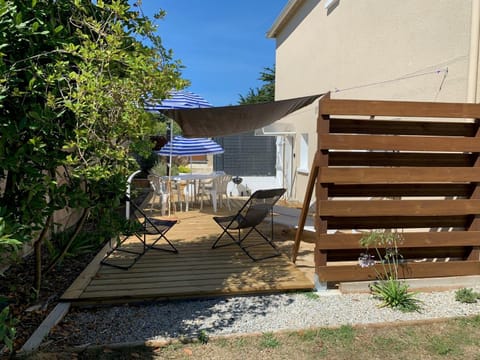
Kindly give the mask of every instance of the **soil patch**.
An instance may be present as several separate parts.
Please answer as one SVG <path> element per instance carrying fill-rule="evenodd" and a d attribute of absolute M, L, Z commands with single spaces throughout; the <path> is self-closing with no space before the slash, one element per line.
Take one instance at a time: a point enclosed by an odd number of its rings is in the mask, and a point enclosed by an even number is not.
<path fill-rule="evenodd" d="M 98 250 L 66 258 L 62 263 L 44 276 L 41 289 L 37 298 L 33 288 L 35 269 L 33 255 L 29 255 L 18 262 L 9 267 L 2 276 L 0 286 L 0 295 L 7 298 L 11 313 L 18 322 L 16 326 L 16 337 L 14 343 L 14 350 L 18 351 L 57 304 L 59 299 L 64 292 L 72 283 L 94 257 Z"/>

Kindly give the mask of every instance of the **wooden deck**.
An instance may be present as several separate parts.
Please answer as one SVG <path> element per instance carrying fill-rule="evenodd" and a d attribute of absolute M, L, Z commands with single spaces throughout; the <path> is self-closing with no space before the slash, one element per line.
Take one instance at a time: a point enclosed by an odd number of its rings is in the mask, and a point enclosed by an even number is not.
<path fill-rule="evenodd" d="M 82 304 L 119 303 L 182 298 L 192 298 L 265 293 L 313 289 L 313 259 L 307 250 L 304 257 L 300 256 L 296 267 L 289 259 L 295 232 L 282 226 L 275 226 L 275 242 L 283 252 L 282 256 L 254 262 L 249 258 L 235 245 L 215 249 L 211 249 L 212 244 L 220 233 L 220 227 L 213 221 L 211 209 L 197 210 L 177 213 L 171 216 L 180 220 L 166 235 L 179 250 L 178 254 L 150 250 L 129 271 L 99 264 L 107 249 L 103 249 L 71 286 L 62 296 L 62 300 Z M 273 251 L 267 244 L 253 248 L 254 255 L 267 254 Z M 253 235 L 248 241 L 259 241 Z M 139 246 L 139 243 L 131 242 L 132 247 Z M 118 258 L 119 263 L 125 260 Z M 240 203 L 233 203 L 238 207 Z"/>

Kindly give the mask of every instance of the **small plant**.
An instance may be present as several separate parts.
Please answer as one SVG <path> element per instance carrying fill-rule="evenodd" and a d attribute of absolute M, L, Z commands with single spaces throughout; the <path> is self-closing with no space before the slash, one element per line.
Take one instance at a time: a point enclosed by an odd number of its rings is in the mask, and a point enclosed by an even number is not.
<path fill-rule="evenodd" d="M 209 336 L 205 330 L 203 328 L 199 333 L 197 337 L 201 344 L 207 344 L 209 340 Z"/>
<path fill-rule="evenodd" d="M 279 340 L 275 337 L 273 333 L 269 332 L 267 333 L 263 333 L 260 345 L 263 348 L 275 348 L 279 346 L 280 344 Z"/>
<path fill-rule="evenodd" d="M 181 173 L 189 173 L 191 172 L 191 168 L 189 166 L 183 165 L 179 165 L 178 168 L 178 172 Z"/>
<path fill-rule="evenodd" d="M 404 260 L 398 249 L 398 244 L 402 239 L 401 235 L 396 232 L 384 231 L 373 231 L 364 235 L 360 240 L 360 245 L 366 249 L 366 252 L 361 254 L 359 258 L 359 265 L 362 267 L 375 267 L 378 280 L 370 287 L 372 294 L 377 298 L 382 300 L 381 307 L 390 307 L 404 312 L 419 311 L 421 302 L 415 298 L 416 294 L 409 291 L 409 286 L 404 282 L 399 280 L 399 264 Z M 375 257 L 367 252 L 372 246 L 375 250 L 379 264 L 381 264 L 381 271 L 377 270 Z M 379 249 L 385 249 L 384 255 Z"/>
<path fill-rule="evenodd" d="M 416 294 L 409 291 L 408 283 L 407 283 L 391 278 L 384 280 L 380 280 L 374 283 L 370 288 L 374 296 L 382 300 L 381 307 L 388 307 L 397 309 L 403 312 L 408 312 L 419 311 L 421 302 L 415 298 Z"/>
<path fill-rule="evenodd" d="M 306 297 L 311 300 L 314 300 L 319 299 L 320 296 L 315 292 L 313 291 L 309 291 L 311 292 L 306 292 L 304 293 L 305 297 Z"/>
<path fill-rule="evenodd" d="M 13 343 L 16 333 L 15 327 L 16 321 L 11 315 L 10 311 L 8 306 L 4 306 L 0 313 L 0 350 L 5 345 L 10 352 L 14 351 L 13 350 Z M 2 305 L 0 302 L 0 309 Z"/>
<path fill-rule="evenodd" d="M 473 289 L 469 288 L 464 288 L 457 290 L 455 293 L 455 300 L 460 302 L 463 303 L 476 303 L 478 298 L 480 298 L 480 293 L 474 292 Z"/>

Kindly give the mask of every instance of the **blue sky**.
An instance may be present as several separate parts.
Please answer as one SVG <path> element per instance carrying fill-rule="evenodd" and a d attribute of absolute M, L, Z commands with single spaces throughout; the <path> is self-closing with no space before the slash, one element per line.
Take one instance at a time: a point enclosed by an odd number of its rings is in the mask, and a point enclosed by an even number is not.
<path fill-rule="evenodd" d="M 158 31 L 166 48 L 173 50 L 175 59 L 179 59 L 185 67 L 183 77 L 191 81 L 189 90 L 202 96 L 214 106 L 223 106 L 238 103 L 239 95 L 246 95 L 250 88 L 256 88 L 262 84 L 258 79 L 264 68 L 275 64 L 275 40 L 266 38 L 267 32 L 287 2 L 287 0 L 174 0 L 143 0 L 142 7 L 144 13 L 150 17 L 161 8 L 167 12 L 166 18 L 157 21 Z"/>

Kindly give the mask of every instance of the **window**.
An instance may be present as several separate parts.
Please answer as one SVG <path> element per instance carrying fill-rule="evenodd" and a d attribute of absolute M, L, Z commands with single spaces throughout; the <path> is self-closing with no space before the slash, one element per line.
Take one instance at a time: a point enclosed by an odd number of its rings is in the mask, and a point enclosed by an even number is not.
<path fill-rule="evenodd" d="M 309 171 L 308 150 L 308 133 L 302 133 L 300 139 L 300 157 L 299 170 L 308 172 Z"/>
<path fill-rule="evenodd" d="M 224 170 L 228 175 L 249 176 L 276 176 L 276 138 L 273 136 L 255 136 L 252 132 L 218 138 L 214 138 L 218 143 L 224 147 L 225 153 L 214 156 L 214 171 Z"/>
<path fill-rule="evenodd" d="M 196 155 L 191 157 L 192 163 L 206 163 L 208 162 L 207 155 Z"/>

